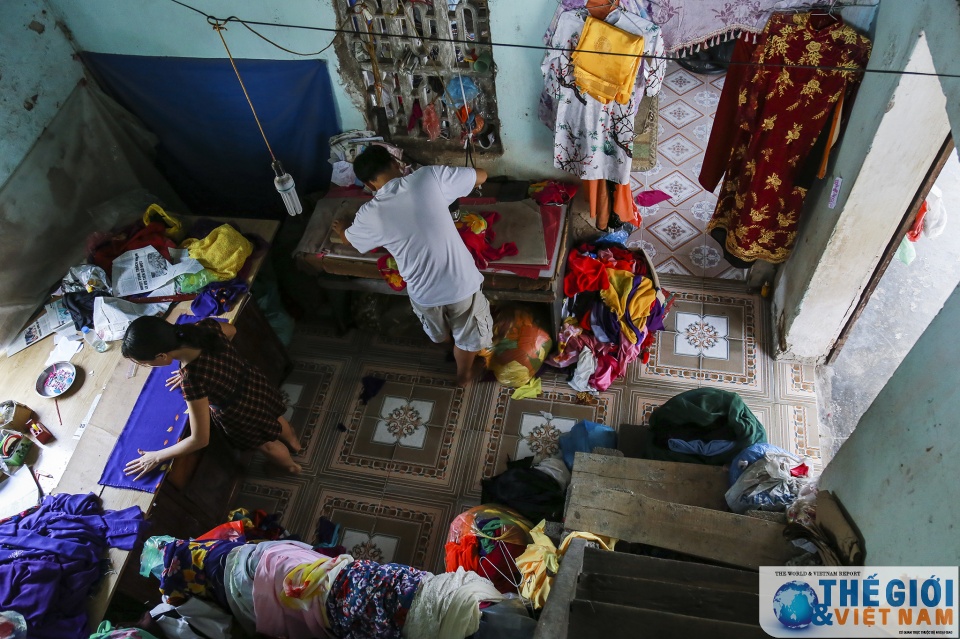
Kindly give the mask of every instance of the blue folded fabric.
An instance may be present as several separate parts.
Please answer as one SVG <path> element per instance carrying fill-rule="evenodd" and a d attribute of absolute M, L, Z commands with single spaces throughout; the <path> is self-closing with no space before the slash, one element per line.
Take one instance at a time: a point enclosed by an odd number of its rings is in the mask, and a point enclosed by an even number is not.
<path fill-rule="evenodd" d="M 736 446 L 736 442 L 728 440 L 713 440 L 705 442 L 702 440 L 685 440 L 674 438 L 668 440 L 667 444 L 669 449 L 674 452 L 686 454 L 707 456 L 710 457 L 723 454 L 729 452 Z"/>
<path fill-rule="evenodd" d="M 559 438 L 559 442 L 565 464 L 572 470 L 576 451 L 590 453 L 595 448 L 616 448 L 617 442 L 616 431 L 608 426 L 586 420 L 582 420 L 574 425 L 569 432 L 562 434 Z"/>

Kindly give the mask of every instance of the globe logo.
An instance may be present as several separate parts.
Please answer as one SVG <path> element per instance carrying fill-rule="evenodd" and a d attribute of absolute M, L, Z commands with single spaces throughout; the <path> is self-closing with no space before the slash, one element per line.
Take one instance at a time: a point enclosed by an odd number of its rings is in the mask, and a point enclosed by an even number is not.
<path fill-rule="evenodd" d="M 780 623 L 791 629 L 801 629 L 806 627 L 812 622 L 815 606 L 819 604 L 818 596 L 810 585 L 802 581 L 793 581 L 786 583 L 777 590 L 773 598 L 773 610 Z"/>

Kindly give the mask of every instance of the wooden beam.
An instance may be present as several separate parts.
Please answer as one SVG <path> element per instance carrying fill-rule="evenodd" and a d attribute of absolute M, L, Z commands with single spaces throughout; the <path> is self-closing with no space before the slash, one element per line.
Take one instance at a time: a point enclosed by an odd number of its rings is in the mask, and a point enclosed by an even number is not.
<path fill-rule="evenodd" d="M 574 539 L 570 544 L 560 564 L 559 570 L 551 587 L 550 593 L 537 624 L 533 639 L 566 639 L 569 619 L 569 605 L 575 596 L 579 577 L 583 560 L 586 541 L 582 539 Z"/>
<path fill-rule="evenodd" d="M 708 637 L 712 639 L 768 639 L 768 635 L 756 624 L 737 623 L 697 618 L 682 614 L 648 610 L 613 604 L 588 601 L 576 600 L 571 603 L 569 631 L 566 636 L 582 639 L 634 639 L 638 637 Z"/>
<path fill-rule="evenodd" d="M 758 618 L 759 599 L 756 592 L 751 593 L 721 588 L 707 588 L 641 578 L 586 573 L 581 575 L 577 590 L 577 599 L 614 604 L 665 612 L 679 612 L 700 618 L 740 623 L 755 623 Z"/>
<path fill-rule="evenodd" d="M 757 593 L 759 585 L 759 578 L 755 572 L 716 566 L 689 561 L 681 561 L 587 548 L 584 552 L 582 572 L 612 576 L 635 577 L 663 581 L 667 581 L 699 587 L 732 590 L 749 593 Z"/>
<path fill-rule="evenodd" d="M 565 525 L 568 529 L 592 532 L 632 542 L 647 544 L 708 559 L 730 565 L 756 569 L 763 565 L 782 565 L 800 552 L 783 537 L 783 526 L 769 521 L 687 505 L 660 501 L 630 490 L 602 488 L 589 484 L 578 484 L 574 481 L 565 515 Z"/>
<path fill-rule="evenodd" d="M 725 511 L 729 510 L 724 498 L 729 482 L 729 475 L 722 467 L 706 465 L 609 456 L 583 453 L 577 453 L 572 478 L 572 483 L 587 483 L 606 488 L 629 490 L 659 500 Z"/>

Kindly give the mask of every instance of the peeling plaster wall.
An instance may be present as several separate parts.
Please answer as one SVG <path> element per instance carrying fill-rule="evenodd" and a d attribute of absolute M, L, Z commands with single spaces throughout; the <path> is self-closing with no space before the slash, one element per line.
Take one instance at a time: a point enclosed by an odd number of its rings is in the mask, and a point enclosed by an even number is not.
<path fill-rule="evenodd" d="M 822 475 L 819 487 L 835 492 L 865 537 L 867 565 L 956 565 L 960 559 L 960 511 L 957 507 L 956 462 L 960 454 L 960 430 L 957 426 L 957 415 L 960 410 L 960 392 L 956 364 L 960 356 L 960 340 L 956 340 L 956 327 L 960 325 L 960 290 L 959 286 L 901 364 Z"/>
<path fill-rule="evenodd" d="M 82 64 L 73 58 L 74 51 L 68 37 L 41 0 L 13 0 L 0 3 L 0 123 L 0 187 L 4 184 L 29 151 L 41 133 L 49 124 L 84 74 Z"/>
<path fill-rule="evenodd" d="M 774 286 L 773 311 L 779 353 L 813 362 L 826 356 L 847 321 L 947 131 L 943 105 L 933 117 L 925 110 L 932 98 L 943 104 L 955 139 L 960 139 L 960 78 L 909 78 L 896 75 L 868 74 L 862 82 L 841 147 L 826 177 L 809 192 L 799 242 L 790 260 L 780 269 Z M 923 33 L 936 72 L 960 74 L 960 7 L 955 0 L 916 0 L 909 2 L 884 0 L 879 8 L 871 69 L 905 69 Z M 900 129 L 878 138 L 884 114 L 894 109 L 904 112 L 908 120 Z M 835 176 L 843 177 L 843 187 L 835 210 L 828 209 L 830 190 Z M 865 163 L 871 150 L 877 151 L 870 164 Z M 901 86 L 905 89 L 894 101 L 893 97 Z"/>

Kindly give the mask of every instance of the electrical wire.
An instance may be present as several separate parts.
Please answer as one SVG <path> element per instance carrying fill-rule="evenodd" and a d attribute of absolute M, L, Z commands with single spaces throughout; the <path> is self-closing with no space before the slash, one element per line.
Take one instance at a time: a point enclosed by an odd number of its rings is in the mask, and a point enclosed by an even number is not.
<path fill-rule="evenodd" d="M 932 77 L 941 78 L 960 78 L 960 73 L 945 73 L 869 68 L 854 70 L 850 68 L 818 65 L 780 64 L 724 61 L 717 61 L 716 64 L 731 66 L 741 66 L 839 71 L 873 74 Z M 282 23 L 274 23 L 251 20 L 245 20 L 235 16 L 231 16 L 225 19 L 217 18 L 179 0 L 170 1 L 204 16 L 207 20 L 222 23 L 237 22 L 249 29 L 251 25 L 315 31 L 356 36 L 359 32 L 338 27 L 322 27 Z M 378 37 L 451 43 L 465 46 L 476 45 L 495 47 L 547 51 L 567 51 L 563 48 L 546 45 L 532 45 L 515 43 L 495 42 L 477 43 L 448 38 L 415 34 L 398 34 L 380 33 Z M 582 52 L 600 55 L 637 57 L 629 53 L 601 51 L 584 51 Z M 676 57 L 643 54 L 640 58 L 650 60 L 676 60 Z M 307 56 L 312 54 L 301 54 L 282 47 L 265 38 L 267 42 L 290 53 Z"/>
<path fill-rule="evenodd" d="M 222 33 L 225 29 L 225 23 L 219 21 L 214 18 L 208 17 L 207 20 L 219 36 L 227 52 L 230 63 L 234 70 L 246 99 L 271 157 L 272 162 L 277 166 L 277 161 L 250 97 L 227 44 Z M 173 0 L 179 4 L 182 3 Z"/>

